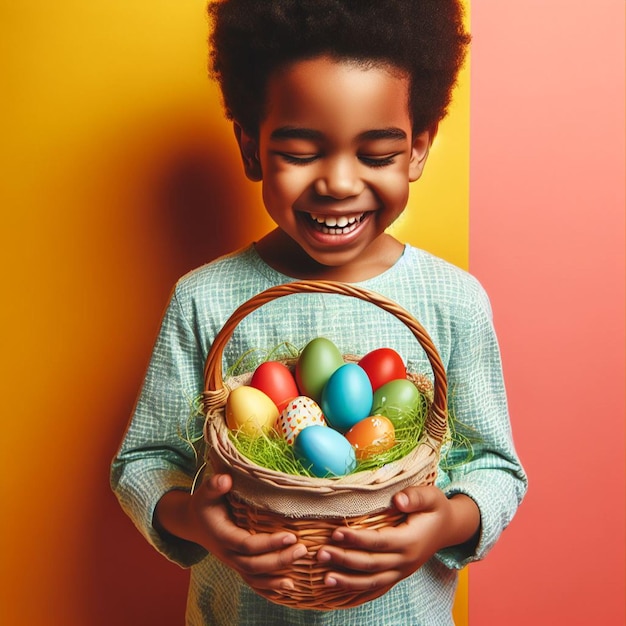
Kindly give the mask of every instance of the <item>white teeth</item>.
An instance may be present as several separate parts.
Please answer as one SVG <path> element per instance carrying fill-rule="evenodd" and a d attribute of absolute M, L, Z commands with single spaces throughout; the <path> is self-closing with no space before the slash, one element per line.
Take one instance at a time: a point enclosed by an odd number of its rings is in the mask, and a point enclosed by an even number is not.
<path fill-rule="evenodd" d="M 310 214 L 312 219 L 323 227 L 321 230 L 326 234 L 330 233 L 343 234 L 350 232 L 355 229 L 357 224 L 362 218 L 364 214 L 363 213 L 349 215 L 333 216 L 329 215 L 327 216 L 315 214 Z"/>
<path fill-rule="evenodd" d="M 329 228 L 324 226 L 319 229 L 325 234 L 338 235 L 347 234 L 355 230 L 357 226 L 356 224 L 352 224 L 344 228 Z"/>

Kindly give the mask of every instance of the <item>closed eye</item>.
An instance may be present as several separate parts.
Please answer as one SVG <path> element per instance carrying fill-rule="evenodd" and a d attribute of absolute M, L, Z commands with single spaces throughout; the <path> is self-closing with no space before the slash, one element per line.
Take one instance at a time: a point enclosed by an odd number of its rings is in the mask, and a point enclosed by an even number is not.
<path fill-rule="evenodd" d="M 388 155 L 380 156 L 375 156 L 359 155 L 358 159 L 365 165 L 372 168 L 381 168 L 395 163 L 395 158 L 403 152 L 397 152 Z M 296 154 L 288 152 L 277 152 L 274 153 L 287 163 L 297 165 L 306 165 L 314 162 L 323 156 L 318 154 Z"/>
<path fill-rule="evenodd" d="M 395 158 L 403 152 L 398 152 L 389 155 L 381 156 L 367 156 L 363 155 L 359 156 L 360 161 L 366 165 L 375 168 L 380 167 L 384 167 L 392 164 L 395 162 Z"/>
<path fill-rule="evenodd" d="M 397 157 L 400 153 L 382 157 L 372 157 L 360 156 L 359 159 L 360 161 L 369 167 L 384 167 L 392 164 L 396 161 L 395 157 Z"/>
<path fill-rule="evenodd" d="M 289 153 L 280 152 L 276 152 L 277 155 L 286 162 L 291 164 L 298 165 L 305 165 L 313 162 L 319 158 L 319 155 L 315 154 L 307 155 L 297 155 Z"/>

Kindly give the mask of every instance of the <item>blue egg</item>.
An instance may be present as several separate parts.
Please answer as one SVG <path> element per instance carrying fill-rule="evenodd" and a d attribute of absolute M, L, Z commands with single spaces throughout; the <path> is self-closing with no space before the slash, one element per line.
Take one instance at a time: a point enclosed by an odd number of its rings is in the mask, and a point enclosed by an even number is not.
<path fill-rule="evenodd" d="M 369 379 L 365 370 L 355 363 L 347 363 L 336 370 L 331 376 L 325 386 L 322 394 L 321 407 L 325 417 L 332 427 L 344 433 L 358 422 L 370 415 L 373 401 L 373 390 Z"/>
<path fill-rule="evenodd" d="M 340 433 L 326 426 L 312 425 L 303 429 L 298 435 L 294 443 L 294 451 L 301 464 L 317 477 L 342 476 L 354 470 L 356 466 L 356 458 L 354 450 L 349 441 Z"/>

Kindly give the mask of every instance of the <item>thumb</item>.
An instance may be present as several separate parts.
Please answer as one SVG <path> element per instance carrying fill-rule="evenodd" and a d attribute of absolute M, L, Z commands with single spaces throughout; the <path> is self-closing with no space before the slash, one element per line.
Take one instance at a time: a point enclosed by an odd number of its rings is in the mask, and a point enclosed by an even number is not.
<path fill-rule="evenodd" d="M 442 493 L 436 487 L 430 486 L 418 486 L 414 487 L 409 487 L 398 493 L 394 497 L 394 503 L 398 510 L 405 513 L 412 513 L 428 511 L 436 507 L 437 500 Z"/>
<path fill-rule="evenodd" d="M 232 489 L 232 479 L 230 475 L 226 474 L 214 474 L 202 483 L 203 498 L 207 501 L 217 501 Z"/>

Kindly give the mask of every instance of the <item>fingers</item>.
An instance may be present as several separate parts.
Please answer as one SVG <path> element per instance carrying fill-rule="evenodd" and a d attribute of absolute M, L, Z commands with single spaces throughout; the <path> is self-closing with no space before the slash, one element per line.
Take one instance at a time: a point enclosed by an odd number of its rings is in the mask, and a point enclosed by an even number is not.
<path fill-rule="evenodd" d="M 351 549 L 347 550 L 336 546 L 325 546 L 318 551 L 318 561 L 323 562 L 332 562 L 333 571 L 326 574 L 324 582 L 326 586 L 337 586 L 356 591 L 364 591 L 371 590 L 372 598 L 377 597 L 399 581 L 403 577 L 398 569 L 402 564 L 402 558 L 396 553 L 375 553 Z"/>
<path fill-rule="evenodd" d="M 252 534 L 248 530 L 243 529 L 236 525 L 225 515 L 226 520 L 223 526 L 217 531 L 223 543 L 229 547 L 230 551 L 239 554 L 244 557 L 257 555 L 274 552 L 290 548 L 293 549 L 297 541 L 297 537 L 292 533 L 281 531 L 274 533 L 260 533 Z M 302 546 L 305 553 L 307 549 Z M 298 558 L 304 555 L 299 554 Z"/>
<path fill-rule="evenodd" d="M 395 527 L 387 527 L 373 530 L 367 529 L 355 529 L 347 527 L 342 527 L 335 530 L 332 536 L 333 541 L 342 548 L 355 549 L 373 553 L 394 552 L 402 552 L 408 543 L 415 539 L 408 536 L 408 526 L 403 524 Z M 328 550 L 336 551 L 337 546 L 328 546 Z"/>
<path fill-rule="evenodd" d="M 231 518 L 226 507 L 223 504 L 222 497 L 232 489 L 232 479 L 230 475 L 224 474 L 216 474 L 205 480 L 194 495 L 201 501 L 198 508 L 203 510 L 205 518 L 210 525 L 218 539 L 227 544 L 230 549 L 245 555 L 251 555 L 279 549 L 295 544 L 297 539 L 293 533 L 283 532 L 278 532 L 271 534 L 260 533 L 254 535 L 236 525 Z"/>
<path fill-rule="evenodd" d="M 235 523 L 230 516 L 227 507 L 223 504 L 204 506 L 201 511 L 207 534 L 212 537 L 212 545 L 210 551 L 218 553 L 227 552 L 244 557 L 257 555 L 293 547 L 297 542 L 296 534 L 285 531 L 279 531 L 272 533 L 251 533 L 248 529 L 242 528 Z"/>
<path fill-rule="evenodd" d="M 333 544 L 323 546 L 318 552 L 318 560 L 328 565 L 330 571 L 325 578 L 325 584 L 367 593 L 371 590 L 372 598 L 376 597 L 420 567 L 426 559 L 421 546 L 419 527 L 421 523 L 422 515 L 409 515 L 406 520 L 397 526 L 391 526 L 378 529 L 351 528 L 347 526 L 335 529 L 332 535 Z M 427 512 L 436 500 L 436 495 L 416 488 L 406 490 L 397 496 L 407 512 Z"/>
<path fill-rule="evenodd" d="M 288 578 L 289 566 L 307 554 L 307 548 L 302 544 L 298 544 L 296 536 L 286 532 L 252 534 L 247 530 L 236 526 L 230 519 L 224 509 L 220 512 L 221 518 L 213 517 L 214 532 L 211 551 L 218 558 L 239 573 L 250 586 L 258 590 L 293 590 L 293 582 Z"/>
<path fill-rule="evenodd" d="M 302 544 L 295 544 L 296 536 L 284 533 L 262 534 L 250 535 L 244 530 L 238 529 L 243 533 L 248 535 L 234 549 L 229 551 L 227 561 L 242 577 L 248 585 L 258 591 L 294 590 L 294 582 L 288 577 L 290 573 L 290 565 L 307 555 L 307 548 Z"/>
<path fill-rule="evenodd" d="M 230 475 L 226 474 L 215 474 L 202 482 L 198 489 L 206 504 L 219 500 L 222 497 L 232 489 L 232 479 Z"/>
<path fill-rule="evenodd" d="M 355 591 L 372 591 L 372 599 L 381 595 L 386 592 L 389 588 L 398 582 L 402 578 L 396 570 L 391 570 L 365 576 L 361 575 L 357 576 L 341 572 L 333 572 L 326 575 L 325 581 L 326 586 L 336 586 Z"/>
<path fill-rule="evenodd" d="M 251 575 L 265 575 L 270 572 L 278 573 L 294 563 L 293 562 L 303 557 L 307 554 L 307 548 L 301 544 L 289 546 L 281 550 L 250 555 L 233 554 L 233 562 L 240 573 Z"/>
<path fill-rule="evenodd" d="M 223 497 L 232 487 L 232 478 L 225 474 L 218 474 L 210 477 L 202 484 L 195 496 L 199 501 L 199 507 L 210 541 L 210 551 L 239 572 L 244 578 L 256 581 L 254 587 L 266 589 L 283 588 L 286 582 L 283 578 L 274 574 L 285 568 L 306 554 L 307 550 L 305 546 L 299 543 L 295 534 L 285 531 L 270 533 L 252 533 L 247 529 L 239 527 L 231 518 Z"/>
<path fill-rule="evenodd" d="M 445 498 L 440 490 L 433 486 L 425 486 L 421 487 L 408 487 L 394 496 L 393 500 L 396 507 L 400 511 L 404 513 L 413 513 L 429 511 L 436 508 L 442 497 Z"/>
<path fill-rule="evenodd" d="M 317 559 L 320 563 L 330 562 L 339 568 L 353 570 L 363 574 L 388 571 L 398 567 L 401 563 L 401 558 L 397 553 L 389 552 L 375 553 L 362 550 L 347 550 L 343 548 L 335 546 L 325 546 L 318 551 Z"/>
<path fill-rule="evenodd" d="M 318 561 L 327 564 L 331 571 L 326 574 L 324 581 L 326 586 L 336 586 L 355 591 L 371 591 L 371 599 L 379 596 L 409 574 L 413 570 L 407 569 L 407 556 L 399 546 L 381 531 L 361 531 L 357 534 L 345 533 L 342 546 L 332 545 L 325 546 L 318 551 Z M 356 549 L 358 545 L 363 549 Z"/>

